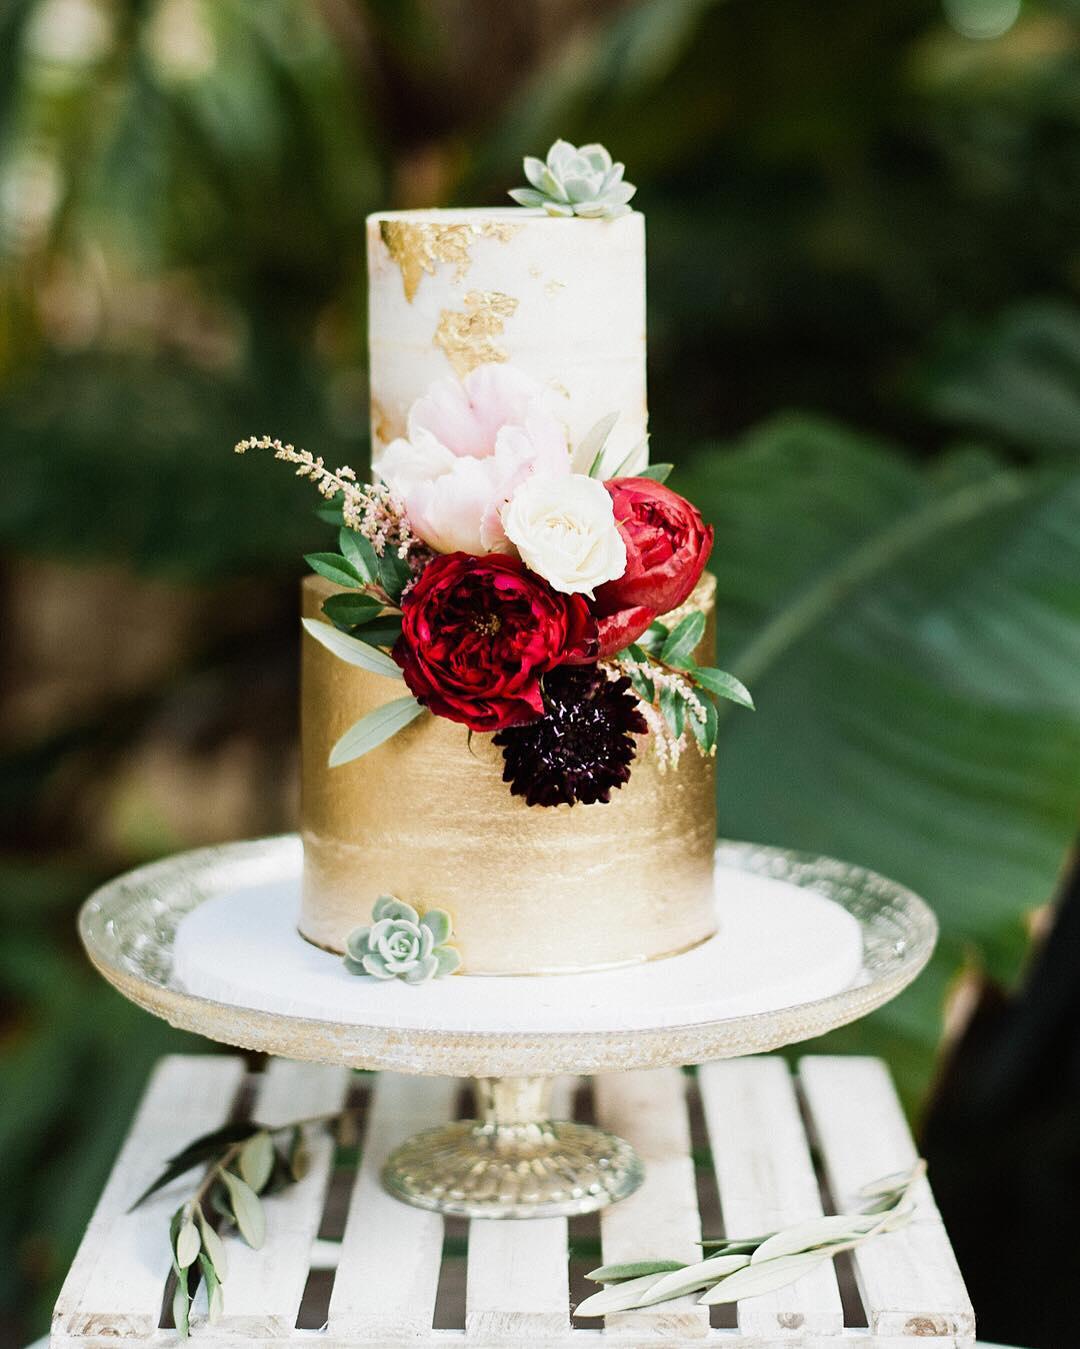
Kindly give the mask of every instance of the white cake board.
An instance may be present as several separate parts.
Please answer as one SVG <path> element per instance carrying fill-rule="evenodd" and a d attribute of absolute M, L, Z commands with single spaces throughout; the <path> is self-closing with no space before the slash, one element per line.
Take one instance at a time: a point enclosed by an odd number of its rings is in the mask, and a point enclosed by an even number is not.
<path fill-rule="evenodd" d="M 351 975 L 341 959 L 305 942 L 295 929 L 300 900 L 298 877 L 228 890 L 206 901 L 180 921 L 172 950 L 175 979 L 193 994 L 223 1003 L 287 1016 L 409 1031 L 532 1033 L 563 1034 L 611 1029 L 615 1024 L 629 1031 L 749 1016 L 820 999 L 849 988 L 862 977 L 863 936 L 859 921 L 837 903 L 784 880 L 757 876 L 729 867 L 719 867 L 715 876 L 719 933 L 695 949 L 673 957 L 596 973 L 555 976 L 479 977 L 456 976 L 415 986 Z"/>
<path fill-rule="evenodd" d="M 335 957 L 306 944 L 294 930 L 303 854 L 297 836 L 282 836 L 182 854 L 118 877 L 89 898 L 80 914 L 80 933 L 93 963 L 126 997 L 182 1028 L 255 1051 L 358 1067 L 471 1078 L 598 1072 L 685 1063 L 762 1052 L 815 1036 L 860 1017 L 887 1001 L 914 979 L 933 951 L 937 923 L 923 900 L 864 867 L 754 844 L 722 843 L 717 850 L 719 935 L 683 956 L 595 974 L 507 978 L 458 976 L 419 987 L 352 977 Z"/>

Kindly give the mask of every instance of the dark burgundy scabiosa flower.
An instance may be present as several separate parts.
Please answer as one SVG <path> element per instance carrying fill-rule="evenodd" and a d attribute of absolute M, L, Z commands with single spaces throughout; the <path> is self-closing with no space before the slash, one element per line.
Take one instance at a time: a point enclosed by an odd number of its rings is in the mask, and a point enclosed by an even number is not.
<path fill-rule="evenodd" d="M 542 681 L 546 714 L 525 724 L 503 729 L 494 736 L 494 743 L 502 747 L 505 765 L 503 779 L 511 785 L 511 793 L 524 797 L 528 806 L 608 802 L 612 791 L 627 781 L 637 748 L 632 735 L 646 733 L 647 727 L 627 678 L 610 679 L 595 665 L 563 665 L 549 672 Z"/>

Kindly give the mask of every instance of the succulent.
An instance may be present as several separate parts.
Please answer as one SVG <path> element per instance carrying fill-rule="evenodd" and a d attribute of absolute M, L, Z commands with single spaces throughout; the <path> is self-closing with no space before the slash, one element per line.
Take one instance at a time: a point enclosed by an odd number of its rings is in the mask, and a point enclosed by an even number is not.
<path fill-rule="evenodd" d="M 524 172 L 532 186 L 513 189 L 508 194 L 518 203 L 527 207 L 542 207 L 548 214 L 557 216 L 613 219 L 630 211 L 628 203 L 636 191 L 634 184 L 623 181 L 624 164 L 613 162 L 607 149 L 598 143 L 578 147 L 558 139 L 549 149 L 546 162 L 530 156 L 524 158 Z"/>
<path fill-rule="evenodd" d="M 451 917 L 445 910 L 435 908 L 427 911 L 422 918 L 412 906 L 391 896 L 381 896 L 374 905 L 372 925 L 354 929 L 347 938 L 345 964 L 350 973 L 388 980 L 399 978 L 410 984 L 418 984 L 453 974 L 461 964 L 460 953 L 448 943 L 452 933 Z"/>

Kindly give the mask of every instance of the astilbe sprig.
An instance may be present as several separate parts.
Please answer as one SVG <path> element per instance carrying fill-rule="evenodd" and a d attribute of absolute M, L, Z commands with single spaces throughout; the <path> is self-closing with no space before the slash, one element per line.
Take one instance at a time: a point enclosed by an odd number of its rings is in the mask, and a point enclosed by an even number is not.
<path fill-rule="evenodd" d="M 379 558 L 390 552 L 405 560 L 426 550 L 409 525 L 404 505 L 385 483 L 360 483 L 354 470 L 346 465 L 333 470 L 327 467 L 322 457 L 275 438 L 264 435 L 242 439 L 233 447 L 238 455 L 254 449 L 272 450 L 275 458 L 295 466 L 296 476 L 308 479 L 325 499 L 333 502 L 339 495 L 343 524 L 368 539 Z"/>

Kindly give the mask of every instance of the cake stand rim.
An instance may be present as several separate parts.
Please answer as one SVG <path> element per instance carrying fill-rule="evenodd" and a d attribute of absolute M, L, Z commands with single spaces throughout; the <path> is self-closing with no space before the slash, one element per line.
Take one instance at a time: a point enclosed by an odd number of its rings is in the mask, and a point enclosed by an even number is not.
<path fill-rule="evenodd" d="M 684 1064 L 770 1051 L 812 1038 L 861 1018 L 894 998 L 924 970 L 936 945 L 938 925 L 932 908 L 912 890 L 865 867 L 810 852 L 735 840 L 718 840 L 717 861 L 766 877 L 772 868 L 802 867 L 839 873 L 886 892 L 905 918 L 904 947 L 892 966 L 869 980 L 823 997 L 785 1007 L 715 1020 L 628 1030 L 615 1028 L 560 1031 L 423 1030 L 341 1023 L 220 1002 L 132 970 L 108 954 L 93 928 L 106 903 L 143 895 L 158 875 L 186 861 L 189 877 L 253 857 L 265 864 L 273 850 L 296 852 L 301 846 L 298 834 L 282 834 L 191 850 L 160 859 L 120 875 L 94 891 L 82 905 L 77 919 L 80 938 L 94 969 L 126 998 L 177 1028 L 244 1050 L 349 1067 L 436 1076 L 494 1077 L 592 1073 Z M 854 914 L 866 939 L 873 929 L 867 918 Z M 800 886 L 839 903 L 836 897 L 811 883 Z M 747 865 L 752 857 L 763 865 Z"/>

